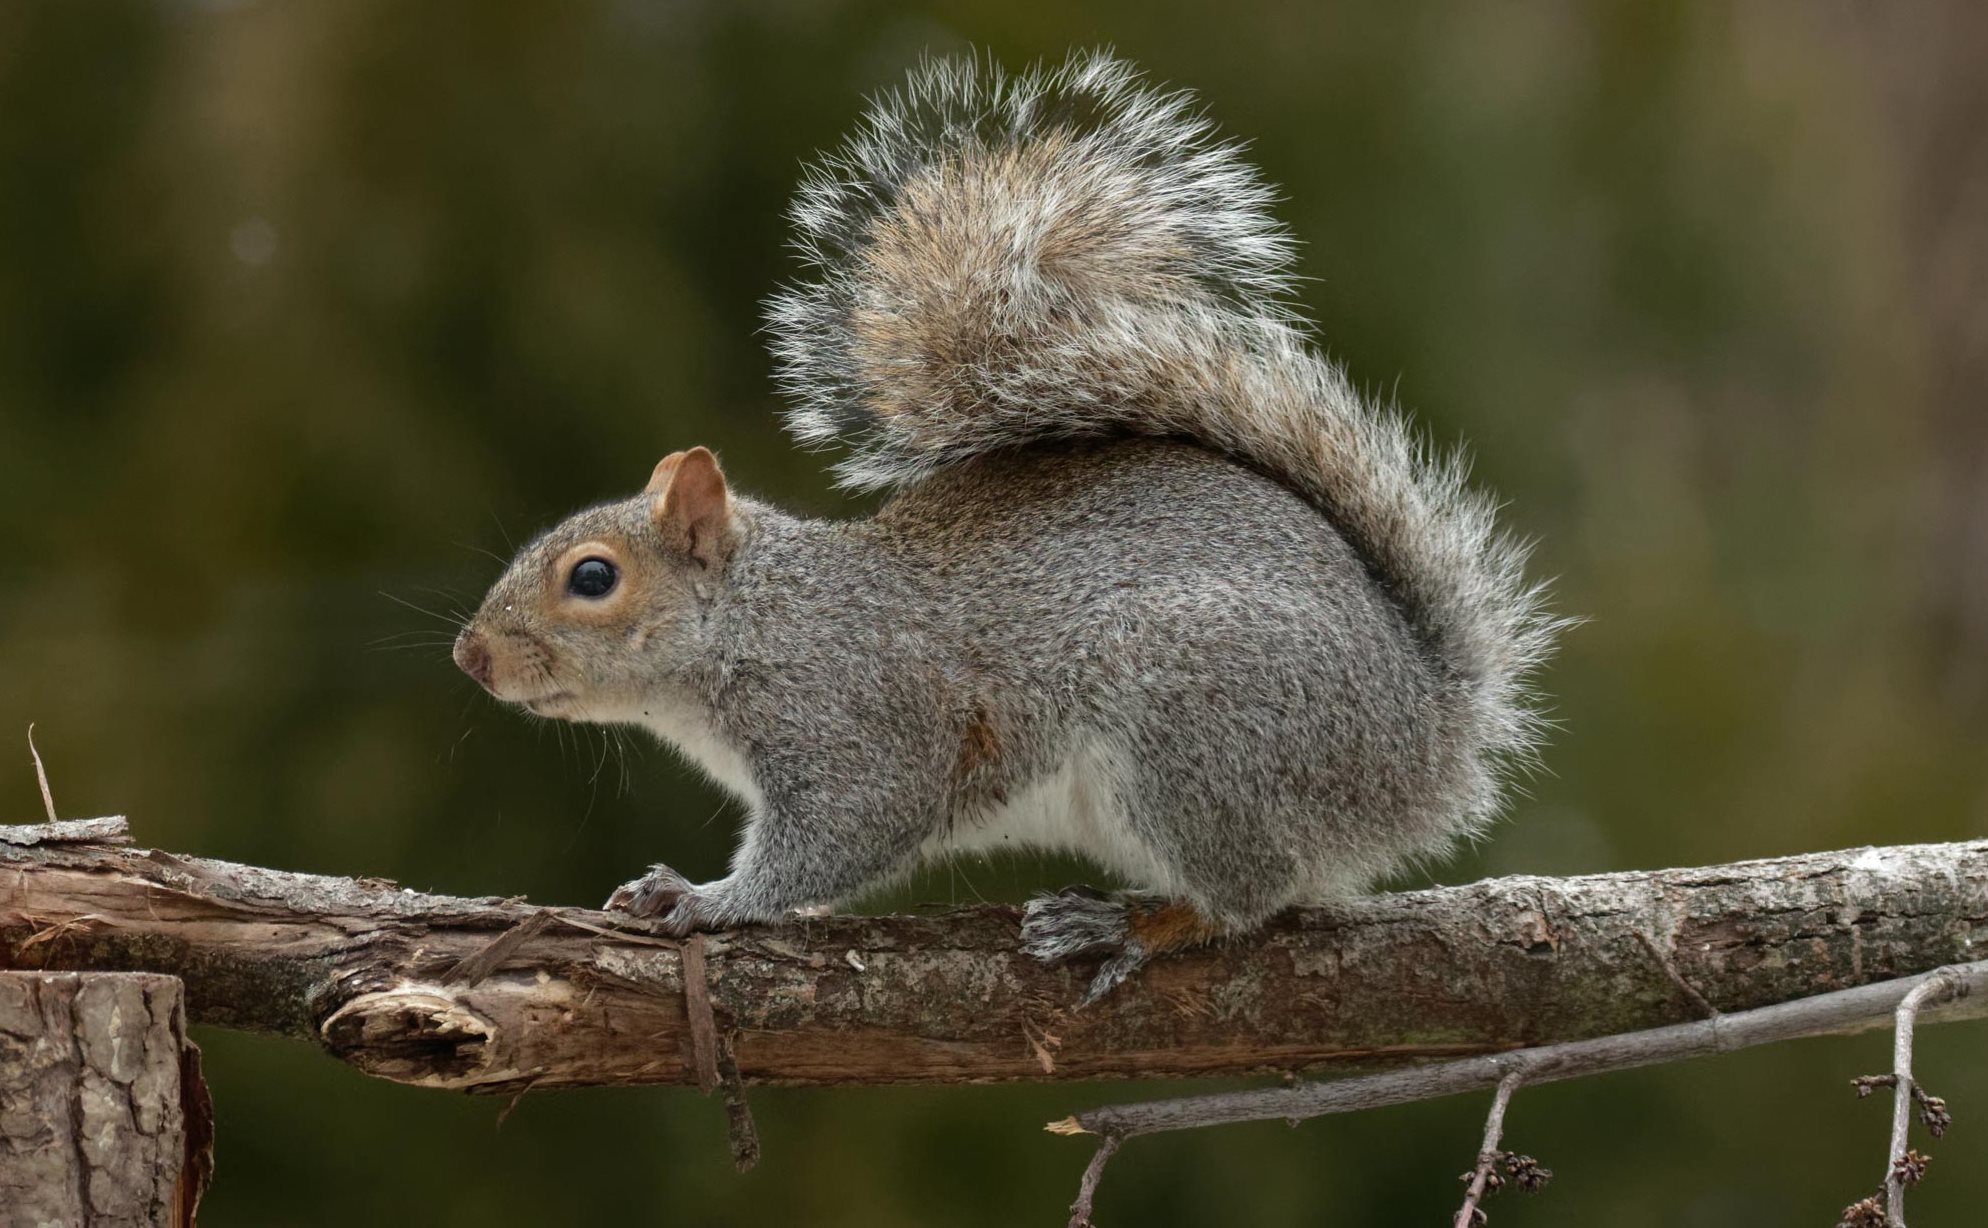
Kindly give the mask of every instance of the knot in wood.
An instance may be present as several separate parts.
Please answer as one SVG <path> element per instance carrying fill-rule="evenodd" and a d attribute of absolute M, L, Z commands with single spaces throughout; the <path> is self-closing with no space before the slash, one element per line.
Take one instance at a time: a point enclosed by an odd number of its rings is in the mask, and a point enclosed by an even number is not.
<path fill-rule="evenodd" d="M 407 985 L 354 996 L 320 1024 L 320 1036 L 328 1052 L 372 1075 L 423 1086 L 458 1088 L 476 1085 L 492 1062 L 496 1025 L 444 991 L 429 986 Z"/>

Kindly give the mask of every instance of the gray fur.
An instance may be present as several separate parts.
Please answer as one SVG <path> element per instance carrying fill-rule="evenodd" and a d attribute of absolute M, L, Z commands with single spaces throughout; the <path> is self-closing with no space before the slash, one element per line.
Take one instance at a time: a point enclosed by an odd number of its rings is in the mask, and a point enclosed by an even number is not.
<path fill-rule="evenodd" d="M 794 213 L 820 280 L 788 291 L 772 307 L 779 353 L 802 439 L 851 441 L 848 480 L 896 490 L 877 516 L 857 522 L 808 521 L 738 498 L 714 566 L 671 551 L 649 494 L 584 513 L 525 550 L 467 630 L 530 668 L 492 691 L 572 719 L 642 723 L 676 744 L 741 796 L 751 811 L 729 876 L 688 890 L 663 867 L 619 896 L 652 902 L 678 931 L 772 918 L 804 905 L 847 900 L 931 858 L 1003 848 L 1048 848 L 1085 854 L 1135 887 L 1188 903 L 1223 932 L 1250 928 L 1286 906 L 1351 893 L 1482 828 L 1498 804 L 1500 765 L 1531 750 L 1539 727 L 1525 685 L 1555 631 L 1484 497 L 1464 489 L 1456 461 L 1430 461 L 1400 421 L 1356 398 L 1338 371 L 1305 348 L 1280 301 L 1289 242 L 1264 210 L 1270 193 L 1180 96 L 1145 90 L 1122 63 L 1085 56 L 1012 80 L 965 62 L 927 66 L 808 181 Z M 591 539 L 624 543 L 636 599 L 616 617 L 573 623 L 545 591 L 561 553 Z M 1031 947 L 1049 955 L 1126 942 L 1123 916 L 1075 905 L 1037 907 Z"/>

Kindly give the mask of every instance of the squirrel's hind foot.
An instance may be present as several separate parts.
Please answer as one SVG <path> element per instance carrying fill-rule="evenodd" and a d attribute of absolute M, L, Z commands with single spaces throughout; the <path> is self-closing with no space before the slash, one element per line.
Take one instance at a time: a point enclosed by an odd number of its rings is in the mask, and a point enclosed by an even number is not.
<path fill-rule="evenodd" d="M 1216 927 L 1191 904 L 1139 896 L 1102 897 L 1084 888 L 1035 897 L 1024 906 L 1021 947 L 1025 953 L 1048 964 L 1090 955 L 1106 955 L 1079 1002 L 1080 1007 L 1094 1003 L 1129 978 L 1155 956 L 1205 943 L 1217 934 Z"/>

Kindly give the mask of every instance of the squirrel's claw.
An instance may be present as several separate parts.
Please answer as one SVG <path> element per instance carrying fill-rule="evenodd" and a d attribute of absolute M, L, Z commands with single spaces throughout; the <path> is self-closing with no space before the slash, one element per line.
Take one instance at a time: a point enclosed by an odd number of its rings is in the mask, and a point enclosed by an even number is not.
<path fill-rule="evenodd" d="M 659 863 L 653 866 L 647 874 L 616 889 L 604 905 L 606 910 L 623 912 L 638 917 L 654 917 L 669 911 L 673 915 L 680 907 L 681 901 L 695 889 L 693 884 L 668 866 Z"/>
<path fill-rule="evenodd" d="M 661 932 L 681 939 L 694 931 L 717 929 L 741 919 L 725 904 L 724 881 L 701 885 L 693 884 L 672 868 L 658 863 L 646 875 L 617 889 L 606 903 L 607 909 L 645 918 L 653 918 Z"/>

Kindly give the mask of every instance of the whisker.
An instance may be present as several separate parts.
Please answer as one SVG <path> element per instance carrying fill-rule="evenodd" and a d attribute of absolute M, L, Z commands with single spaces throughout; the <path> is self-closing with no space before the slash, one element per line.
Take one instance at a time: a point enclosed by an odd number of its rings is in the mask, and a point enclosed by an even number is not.
<path fill-rule="evenodd" d="M 450 543 L 455 547 L 484 555 L 497 563 L 502 567 L 508 567 L 510 561 L 487 548 L 470 543 L 458 541 Z"/>
<path fill-rule="evenodd" d="M 379 590 L 378 595 L 383 597 L 421 615 L 455 626 L 459 625 L 458 621 L 450 618 L 446 615 L 426 608 L 384 590 Z"/>
<path fill-rule="evenodd" d="M 617 729 L 618 762 L 620 777 L 620 786 L 619 797 L 633 797 L 633 784 L 630 766 L 631 750 L 627 731 Z"/>
<path fill-rule="evenodd" d="M 598 795 L 598 788 L 590 788 L 587 803 L 579 823 L 574 829 L 562 851 L 562 855 L 570 854 L 589 825 Z"/>
<path fill-rule="evenodd" d="M 381 652 L 424 650 L 432 652 L 444 652 L 452 647 L 453 641 L 449 640 L 432 642 L 413 642 L 393 644 L 378 644 L 368 645 L 368 651 Z"/>
<path fill-rule="evenodd" d="M 486 506 L 486 510 L 492 521 L 498 529 L 500 536 L 505 542 L 507 549 L 516 554 L 516 547 L 494 507 Z M 500 563 L 505 561 L 500 559 Z"/>
<path fill-rule="evenodd" d="M 605 732 L 602 730 L 603 735 L 601 740 L 599 753 L 589 782 L 591 786 L 597 786 L 601 774 L 606 765 L 609 745 Z"/>
<path fill-rule="evenodd" d="M 447 590 L 430 587 L 424 587 L 416 590 L 439 599 L 448 613 L 460 623 L 467 623 L 472 617 L 472 613 L 464 608 L 459 594 Z"/>

